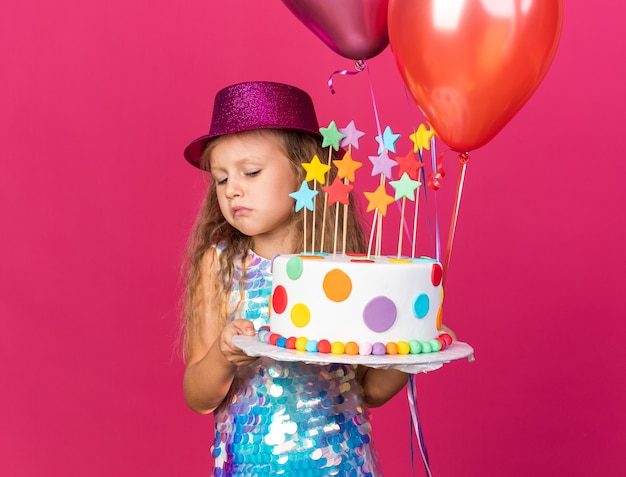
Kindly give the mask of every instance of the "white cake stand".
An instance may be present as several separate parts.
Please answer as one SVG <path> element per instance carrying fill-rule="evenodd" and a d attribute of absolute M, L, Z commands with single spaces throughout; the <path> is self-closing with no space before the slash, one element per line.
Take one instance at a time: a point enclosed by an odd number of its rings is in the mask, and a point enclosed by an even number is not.
<path fill-rule="evenodd" d="M 371 355 L 364 356 L 358 355 L 336 355 L 329 353 L 313 353 L 283 348 L 261 342 L 256 336 L 249 336 L 237 335 L 233 337 L 232 343 L 250 356 L 268 357 L 277 361 L 300 362 L 311 364 L 329 364 L 333 363 L 348 364 L 356 364 L 376 368 L 396 369 L 411 374 L 430 371 L 438 369 L 450 361 L 467 358 L 471 361 L 474 361 L 473 348 L 467 343 L 456 341 L 443 351 L 422 354 L 392 355 L 385 355 L 381 356 Z"/>

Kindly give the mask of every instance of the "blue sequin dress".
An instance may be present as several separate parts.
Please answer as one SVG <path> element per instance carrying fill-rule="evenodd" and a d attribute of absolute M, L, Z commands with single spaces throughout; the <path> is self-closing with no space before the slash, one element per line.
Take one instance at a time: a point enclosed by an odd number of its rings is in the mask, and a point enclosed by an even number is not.
<path fill-rule="evenodd" d="M 302 363 L 278 362 L 265 356 L 252 365 L 239 369 L 228 396 L 215 412 L 215 437 L 212 453 L 215 460 L 214 476 L 243 476 L 296 475 L 300 477 L 361 476 L 375 477 L 381 475 L 371 437 L 371 428 L 366 410 L 363 406 L 356 376 L 356 367 L 351 365 L 309 365 Z M 247 258 L 247 274 L 244 284 L 244 298 L 231 319 L 244 318 L 251 320 L 256 328 L 268 324 L 268 302 L 271 291 L 271 262 L 250 252 Z M 232 302 L 236 303 L 240 296 L 238 284 L 242 272 L 239 268 L 233 277 Z"/>

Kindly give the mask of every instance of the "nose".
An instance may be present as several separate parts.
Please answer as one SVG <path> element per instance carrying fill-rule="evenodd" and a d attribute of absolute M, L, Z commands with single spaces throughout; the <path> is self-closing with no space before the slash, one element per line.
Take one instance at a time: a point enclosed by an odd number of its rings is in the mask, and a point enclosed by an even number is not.
<path fill-rule="evenodd" d="M 229 177 L 226 183 L 225 194 L 228 199 L 240 198 L 243 194 L 243 190 L 240 181 L 233 177 Z"/>

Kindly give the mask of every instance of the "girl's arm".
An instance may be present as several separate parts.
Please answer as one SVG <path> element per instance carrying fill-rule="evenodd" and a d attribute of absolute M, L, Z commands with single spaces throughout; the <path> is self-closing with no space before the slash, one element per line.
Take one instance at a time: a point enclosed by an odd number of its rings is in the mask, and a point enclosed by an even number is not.
<path fill-rule="evenodd" d="M 195 294 L 199 318 L 197 327 L 188 331 L 189 349 L 183 384 L 184 393 L 187 404 L 195 411 L 204 414 L 214 411 L 223 401 L 229 390 L 238 366 L 249 364 L 257 359 L 249 357 L 231 344 L 232 337 L 237 334 L 254 335 L 254 326 L 249 320 L 233 320 L 221 331 L 219 324 L 219 305 L 215 296 L 215 284 L 217 268 L 217 256 L 214 248 L 210 248 L 202 259 L 201 277 Z"/>
<path fill-rule="evenodd" d="M 369 368 L 370 367 L 359 366 L 358 371 L 358 377 L 364 393 L 364 403 L 369 407 L 378 407 L 384 404 L 388 401 L 400 391 L 408 381 L 408 375 L 400 371 L 391 369 Z"/>

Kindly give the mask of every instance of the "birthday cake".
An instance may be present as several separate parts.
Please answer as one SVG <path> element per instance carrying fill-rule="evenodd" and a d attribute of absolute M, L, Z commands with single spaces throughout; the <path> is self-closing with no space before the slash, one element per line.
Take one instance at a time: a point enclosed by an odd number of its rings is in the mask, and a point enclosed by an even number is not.
<path fill-rule="evenodd" d="M 355 355 L 415 354 L 435 352 L 447 348 L 453 339 L 442 331 L 443 267 L 437 260 L 401 256 L 402 234 L 398 236 L 397 254 L 392 257 L 383 255 L 378 245 L 371 251 L 372 242 L 379 244 L 383 218 L 386 214 L 388 205 L 397 201 L 401 212 L 401 221 L 405 221 L 405 205 L 413 202 L 414 218 L 417 222 L 418 172 L 423 166 L 412 152 L 396 161 L 389 158 L 388 151 L 395 151 L 394 143 L 397 138 L 388 127 L 383 137 L 377 137 L 380 147 L 378 156 L 368 156 L 373 166 L 372 175 L 380 175 L 381 181 L 374 192 L 363 192 L 368 201 L 367 212 L 375 211 L 367 254 L 344 254 L 336 251 L 337 236 L 341 232 L 335 224 L 334 252 L 306 252 L 308 246 L 305 240 L 303 253 L 295 255 L 280 255 L 274 258 L 272 266 L 273 281 L 269 325 L 259 331 L 258 337 L 264 343 L 301 351 Z M 337 151 L 341 138 L 341 147 L 349 147 L 341 159 L 332 161 L 337 168 L 335 181 L 329 186 L 322 187 L 325 207 L 343 206 L 346 214 L 356 171 L 362 164 L 351 157 L 351 146 L 358 147 L 358 135 L 353 120 L 346 128 L 338 130 L 332 120 L 328 128 L 319 128 L 325 143 Z M 317 184 L 326 184 L 331 164 L 323 165 L 315 155 L 310 162 L 302 164 L 307 175 L 299 190 L 289 195 L 296 200 L 295 211 L 316 211 Z M 394 196 L 387 194 L 387 183 L 395 192 Z M 425 137 L 432 137 L 432 131 L 421 131 Z M 305 237 L 307 224 L 305 212 L 303 219 Z M 396 166 L 400 170 L 394 175 L 391 170 Z M 344 238 L 348 232 L 344 229 L 341 234 Z M 414 226 L 412 242 L 416 239 Z M 376 241 L 371 241 L 376 230 Z M 310 250 L 316 250 L 312 242 Z"/>
<path fill-rule="evenodd" d="M 312 352 L 359 355 L 410 354 L 433 352 L 446 348 L 452 341 L 448 334 L 441 333 L 442 267 L 437 261 L 426 258 L 409 259 L 349 254 L 325 254 L 278 255 L 273 262 L 273 290 L 270 307 L 270 326 L 259 334 L 260 340 L 278 346 Z"/>

